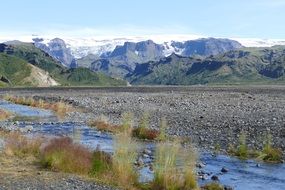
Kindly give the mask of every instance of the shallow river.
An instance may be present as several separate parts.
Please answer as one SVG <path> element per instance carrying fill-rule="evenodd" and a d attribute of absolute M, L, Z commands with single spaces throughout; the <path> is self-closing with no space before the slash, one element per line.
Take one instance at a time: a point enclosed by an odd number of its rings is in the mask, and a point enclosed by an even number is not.
<path fill-rule="evenodd" d="M 242 161 L 228 156 L 220 155 L 214 157 L 210 154 L 204 152 L 200 154 L 200 160 L 207 165 L 201 169 L 207 173 L 218 176 L 222 184 L 230 186 L 237 190 L 285 190 L 285 164 L 272 164 L 258 163 L 252 160 Z M 103 150 L 109 152 L 113 152 L 113 140 L 111 135 L 104 133 L 102 133 L 83 124 L 68 122 L 63 123 L 56 121 L 56 118 L 51 111 L 44 110 L 20 105 L 16 105 L 5 101 L 0 101 L 0 108 L 14 113 L 20 121 L 19 123 L 21 127 L 26 127 L 28 124 L 33 126 L 32 134 L 36 134 L 54 136 L 68 136 L 74 139 L 74 141 L 78 142 L 94 150 L 98 146 Z M 141 181 L 146 181 L 151 179 L 153 175 L 151 171 L 147 168 L 140 169 Z M 156 146 L 151 143 L 140 143 L 141 148 L 147 148 L 152 149 Z M 230 171 L 224 174 L 220 172 L 222 167 L 226 168 Z M 209 180 L 199 181 L 202 184 L 211 181 L 209 176 Z M 24 120 L 30 117 L 33 118 L 34 122 Z"/>

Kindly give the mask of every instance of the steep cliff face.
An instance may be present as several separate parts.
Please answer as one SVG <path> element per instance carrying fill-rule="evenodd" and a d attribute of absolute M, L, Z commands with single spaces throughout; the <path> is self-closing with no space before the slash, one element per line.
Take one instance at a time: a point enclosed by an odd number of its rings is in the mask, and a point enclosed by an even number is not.
<path fill-rule="evenodd" d="M 76 60 L 75 59 L 71 52 L 70 48 L 67 48 L 65 41 L 59 38 L 52 39 L 52 40 L 47 43 L 44 43 L 44 40 L 39 38 L 32 39 L 34 40 L 35 46 L 41 49 L 57 60 L 64 66 L 68 68 L 76 68 L 77 66 Z"/>

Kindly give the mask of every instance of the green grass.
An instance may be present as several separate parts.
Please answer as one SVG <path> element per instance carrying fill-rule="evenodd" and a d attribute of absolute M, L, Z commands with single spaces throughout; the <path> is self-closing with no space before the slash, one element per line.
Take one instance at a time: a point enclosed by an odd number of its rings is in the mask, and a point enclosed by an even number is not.
<path fill-rule="evenodd" d="M 3 54 L 5 53 L 0 53 L 0 78 L 2 77 L 8 80 L 10 82 L 6 82 L 2 81 L 0 86 L 8 87 L 6 86 L 26 86 L 30 85 L 33 86 L 33 81 L 25 81 L 24 79 L 29 77 L 31 74 L 31 67 L 28 63 L 27 61 L 21 59 L 11 55 Z"/>
<path fill-rule="evenodd" d="M 163 59 L 157 62 L 151 62 L 139 65 L 135 71 L 130 75 L 126 77 L 132 84 L 169 85 L 195 85 L 199 84 L 220 85 L 233 85 L 256 84 L 285 84 L 285 77 L 284 70 L 285 66 L 284 62 L 285 56 L 284 52 L 285 46 L 276 46 L 269 48 L 246 48 L 234 51 L 226 52 L 226 53 L 203 59 L 189 58 L 180 57 L 173 55 L 167 59 Z"/>
<path fill-rule="evenodd" d="M 56 61 L 46 53 L 39 49 L 34 46 L 33 44 L 29 43 L 16 42 L 11 44 L 2 52 L 0 52 L 0 78 L 2 74 L 9 79 L 13 83 L 9 85 L 12 86 L 33 86 L 33 81 L 28 81 L 24 82 L 23 80 L 26 76 L 27 78 L 31 72 L 29 64 L 33 64 L 35 66 L 48 72 L 52 78 L 63 86 L 126 86 L 126 82 L 122 80 L 109 77 L 101 73 L 93 72 L 86 68 L 67 69 L 63 67 L 60 63 Z M 1 81 L 0 86 L 10 86 L 2 82 Z"/>
<path fill-rule="evenodd" d="M 282 151 L 276 148 L 272 147 L 272 136 L 269 134 L 267 134 L 265 140 L 263 148 L 263 150 L 259 152 L 259 154 L 258 159 L 262 160 L 266 162 L 269 162 L 278 163 L 282 161 Z"/>
<path fill-rule="evenodd" d="M 240 135 L 239 139 L 239 143 L 238 147 L 230 146 L 228 152 L 232 155 L 236 156 L 241 159 L 243 159 L 243 160 L 252 158 L 266 162 L 271 163 L 280 163 L 282 160 L 282 151 L 279 149 L 273 147 L 272 144 L 272 137 L 269 133 L 265 135 L 265 139 L 263 143 L 263 150 L 249 149 L 246 142 L 246 136 L 244 132 L 243 131 Z"/>

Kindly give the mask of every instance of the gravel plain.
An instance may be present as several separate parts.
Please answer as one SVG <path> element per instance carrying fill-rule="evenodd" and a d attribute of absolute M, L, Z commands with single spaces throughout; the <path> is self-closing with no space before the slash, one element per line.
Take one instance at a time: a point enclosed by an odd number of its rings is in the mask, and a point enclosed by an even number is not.
<path fill-rule="evenodd" d="M 107 117 L 110 122 L 116 124 L 120 123 L 123 112 L 130 112 L 134 114 L 134 124 L 136 125 L 144 112 L 149 112 L 151 119 L 150 128 L 158 128 L 161 118 L 165 117 L 168 122 L 168 127 L 167 132 L 169 135 L 186 137 L 190 138 L 198 147 L 202 147 L 208 149 L 214 149 L 217 145 L 223 150 L 227 149 L 230 144 L 234 145 L 238 143 L 238 138 L 242 131 L 246 133 L 249 146 L 261 148 L 267 133 L 272 135 L 273 145 L 285 151 L 285 87 L 281 86 L 242 86 L 220 87 L 203 87 L 197 86 L 195 87 L 129 87 L 107 88 L 75 88 L 11 89 L 1 90 L 0 94 L 10 94 L 26 96 L 32 96 L 52 101 L 64 100 L 80 108 L 80 111 L 73 112 L 68 114 L 67 121 L 86 122 L 90 120 L 95 120 L 102 116 Z"/>
<path fill-rule="evenodd" d="M 31 89 L 0 89 L 0 95 L 10 94 L 44 99 L 51 102 L 62 100 L 73 105 L 79 109 L 68 114 L 64 121 L 81 122 L 85 123 L 91 120 L 95 120 L 99 118 L 103 115 L 112 123 L 119 124 L 123 113 L 130 112 L 134 114 L 134 125 L 136 126 L 140 118 L 144 112 L 149 112 L 151 121 L 150 128 L 158 129 L 161 118 L 165 117 L 168 123 L 167 133 L 172 136 L 178 136 L 188 138 L 201 150 L 214 150 L 218 145 L 223 153 L 231 145 L 237 145 L 239 137 L 242 131 L 246 133 L 248 146 L 258 148 L 262 148 L 266 134 L 271 134 L 273 145 L 285 151 L 285 87 L 280 86 L 212 87 L 198 87 L 151 87 L 105 88 L 53 88 Z M 109 190 L 113 189 L 112 187 L 100 186 L 93 182 L 87 182 L 75 177 L 67 177 L 48 185 L 42 182 L 37 183 L 35 180 L 14 180 L 8 179 L 0 181 L 0 189 L 96 189 Z"/>

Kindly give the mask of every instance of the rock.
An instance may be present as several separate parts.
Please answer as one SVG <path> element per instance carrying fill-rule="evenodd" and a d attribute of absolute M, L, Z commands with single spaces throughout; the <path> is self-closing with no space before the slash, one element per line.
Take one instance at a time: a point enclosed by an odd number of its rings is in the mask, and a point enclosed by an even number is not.
<path fill-rule="evenodd" d="M 143 153 L 149 155 L 153 154 L 152 153 L 152 151 L 148 149 L 144 149 Z"/>
<path fill-rule="evenodd" d="M 135 165 L 139 166 L 137 167 L 142 167 L 144 164 L 144 162 L 142 158 L 140 158 L 136 161 Z"/>
<path fill-rule="evenodd" d="M 205 166 L 205 164 L 203 163 L 198 163 L 197 162 L 196 167 L 200 168 L 204 168 Z"/>
<path fill-rule="evenodd" d="M 224 166 L 221 170 L 221 172 L 226 173 L 230 171 L 226 168 Z"/>
<path fill-rule="evenodd" d="M 146 154 L 143 154 L 144 159 L 145 158 L 149 158 L 150 156 Z"/>
<path fill-rule="evenodd" d="M 219 181 L 219 177 L 217 175 L 213 175 L 211 178 L 211 180 L 215 181 Z"/>
<path fill-rule="evenodd" d="M 27 133 L 32 131 L 33 130 L 33 126 L 29 125 L 27 126 L 23 127 L 25 128 L 20 128 L 19 131 L 23 133 Z"/>
<path fill-rule="evenodd" d="M 234 188 L 230 186 L 226 186 L 228 185 L 224 186 L 224 190 L 234 190 Z"/>

